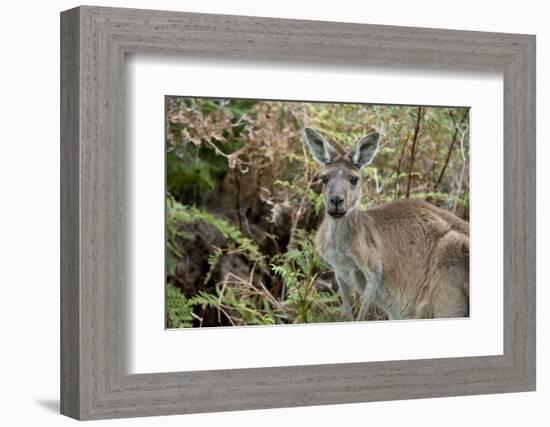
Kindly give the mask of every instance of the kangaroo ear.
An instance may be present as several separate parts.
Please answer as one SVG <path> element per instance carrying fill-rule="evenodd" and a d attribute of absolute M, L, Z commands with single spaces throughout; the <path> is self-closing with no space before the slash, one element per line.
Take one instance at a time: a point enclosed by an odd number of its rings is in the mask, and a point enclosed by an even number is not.
<path fill-rule="evenodd" d="M 317 161 L 323 165 L 326 165 L 332 162 L 337 154 L 333 147 L 315 130 L 311 128 L 306 128 L 305 131 L 306 140 L 313 156 Z"/>
<path fill-rule="evenodd" d="M 379 133 L 373 132 L 361 138 L 356 145 L 349 154 L 350 159 L 351 159 L 354 165 L 360 169 L 367 165 L 371 163 L 378 149 Z"/>

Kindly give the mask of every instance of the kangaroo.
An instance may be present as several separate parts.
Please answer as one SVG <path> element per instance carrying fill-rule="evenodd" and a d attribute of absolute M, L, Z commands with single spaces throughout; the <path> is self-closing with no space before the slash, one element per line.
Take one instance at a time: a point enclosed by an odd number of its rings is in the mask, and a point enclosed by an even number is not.
<path fill-rule="evenodd" d="M 349 320 L 354 320 L 350 300 L 350 288 L 361 294 L 362 302 L 356 320 L 364 320 L 372 303 L 384 311 L 391 319 L 448 318 L 469 316 L 469 224 L 451 213 L 423 201 L 406 199 L 398 200 L 364 211 L 360 210 L 362 179 L 361 170 L 373 160 L 378 149 L 379 133 L 373 132 L 361 138 L 349 153 L 339 154 L 315 129 L 305 128 L 305 136 L 312 155 L 321 166 L 320 177 L 323 186 L 322 195 L 326 212 L 315 238 L 316 250 L 334 271 L 341 298 L 343 312 Z"/>

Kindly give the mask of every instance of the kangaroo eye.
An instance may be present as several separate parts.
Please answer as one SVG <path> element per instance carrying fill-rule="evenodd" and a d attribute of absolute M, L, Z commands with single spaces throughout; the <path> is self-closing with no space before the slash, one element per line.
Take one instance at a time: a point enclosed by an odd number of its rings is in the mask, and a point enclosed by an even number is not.
<path fill-rule="evenodd" d="M 352 176 L 349 181 L 352 185 L 356 185 L 358 182 L 359 178 L 356 176 Z"/>
<path fill-rule="evenodd" d="M 325 184 L 327 184 L 329 180 L 329 176 L 328 175 L 325 175 L 321 176 L 321 181 Z"/>

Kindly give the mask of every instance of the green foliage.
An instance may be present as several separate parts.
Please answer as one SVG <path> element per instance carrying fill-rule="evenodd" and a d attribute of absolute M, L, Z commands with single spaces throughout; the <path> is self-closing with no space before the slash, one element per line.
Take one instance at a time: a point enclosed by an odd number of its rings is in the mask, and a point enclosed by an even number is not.
<path fill-rule="evenodd" d="M 170 193 L 183 195 L 189 193 L 195 198 L 206 192 L 214 190 L 223 173 L 227 171 L 227 167 L 224 164 L 220 165 L 210 161 L 198 158 L 194 158 L 190 153 L 187 152 L 180 157 L 173 153 L 168 153 L 166 160 L 166 172 L 168 177 L 167 188 Z"/>
<path fill-rule="evenodd" d="M 290 312 L 296 313 L 293 320 L 299 323 L 324 322 L 339 320 L 340 316 L 337 294 L 330 289 L 323 291 L 315 287 L 316 280 L 320 272 L 327 269 L 326 265 L 317 254 L 313 241 L 305 230 L 297 230 L 294 242 L 295 246 L 284 253 L 276 255 L 272 260 L 271 268 L 275 275 L 281 278 L 286 286 L 286 296 L 284 304 Z"/>
<path fill-rule="evenodd" d="M 195 298 L 191 299 L 186 298 L 176 287 L 170 284 L 167 284 L 166 289 L 166 309 L 171 328 L 185 328 L 193 326 L 193 306 L 200 303 Z"/>
<path fill-rule="evenodd" d="M 222 287 L 218 286 L 216 289 L 216 300 L 212 307 L 221 312 L 229 319 L 231 324 L 236 325 L 272 325 L 277 323 L 275 311 L 267 299 L 262 300 L 262 296 L 249 292 L 242 292 L 243 290 L 236 286 L 228 286 Z M 242 286 L 247 286 L 243 282 Z"/>
<path fill-rule="evenodd" d="M 201 291 L 189 299 L 183 295 L 178 288 L 169 283 L 166 286 L 166 309 L 170 328 L 183 328 L 192 327 L 194 320 L 198 322 L 200 327 L 203 319 L 193 312 L 197 308 L 215 307 L 219 304 L 217 297 L 211 294 Z"/>
<path fill-rule="evenodd" d="M 317 254 L 311 237 L 303 230 L 297 230 L 294 242 L 295 248 L 271 258 L 270 266 L 273 273 L 283 281 L 286 290 L 284 301 L 280 302 L 264 287 L 253 282 L 251 274 L 251 281 L 235 276 L 231 277 L 216 285 L 214 293 L 199 292 L 193 298 L 185 298 L 177 288 L 170 284 L 167 285 L 167 309 L 170 328 L 191 327 L 195 317 L 199 323 L 203 320 L 192 312 L 199 307 L 203 309 L 207 307 L 215 310 L 220 318 L 222 314 L 233 325 L 268 325 L 280 323 L 330 322 L 342 320 L 338 295 L 330 287 L 316 286 L 317 277 L 328 268 Z M 257 247 L 249 251 L 247 239 L 225 222 L 214 218 L 209 214 L 192 207 L 178 206 L 181 214 L 176 217 L 186 223 L 201 219 L 224 230 L 226 236 L 241 243 L 240 249 L 235 249 L 256 262 L 262 261 L 257 258 Z M 210 269 L 206 281 L 210 278 L 213 270 L 218 264 L 221 257 L 230 251 L 215 248 L 209 259 Z"/>
<path fill-rule="evenodd" d="M 229 102 L 224 100 L 207 99 L 194 101 L 178 99 L 173 99 L 167 106 L 168 125 L 167 152 L 166 162 L 167 166 L 167 188 L 169 192 L 183 201 L 194 201 L 201 200 L 216 191 L 219 185 L 229 170 L 227 159 L 218 153 L 232 154 L 243 146 L 244 142 L 240 137 L 243 127 L 240 121 L 243 116 L 256 102 L 247 100 Z M 187 113 L 182 116 L 182 110 Z"/>
<path fill-rule="evenodd" d="M 215 227 L 224 237 L 235 244 L 235 249 L 247 255 L 250 259 L 258 261 L 262 258 L 258 246 L 254 243 L 252 239 L 246 237 L 235 227 L 225 220 L 218 218 L 212 214 L 197 207 L 184 205 L 176 201 L 172 196 L 168 195 L 167 199 L 167 218 L 169 242 L 174 242 L 173 237 L 179 237 L 188 238 L 193 237 L 184 231 L 178 231 L 178 224 L 181 225 L 189 224 L 200 220 Z M 179 255 L 176 246 L 174 243 L 174 254 Z"/>

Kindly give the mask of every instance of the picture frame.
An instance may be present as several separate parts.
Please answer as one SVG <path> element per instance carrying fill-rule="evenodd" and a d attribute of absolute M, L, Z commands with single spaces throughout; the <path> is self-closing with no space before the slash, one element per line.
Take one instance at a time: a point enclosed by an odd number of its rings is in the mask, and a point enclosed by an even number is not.
<path fill-rule="evenodd" d="M 61 413 L 81 420 L 208 412 L 527 391 L 536 390 L 535 238 L 535 36 L 525 35 L 265 18 L 82 6 L 61 13 Z M 503 355 L 488 356 L 201 371 L 136 374 L 126 373 L 125 279 L 128 272 L 125 214 L 126 162 L 124 114 L 124 60 L 127 53 L 173 54 L 182 56 L 296 61 L 309 64 L 367 65 L 503 72 L 504 88 L 504 224 Z"/>

